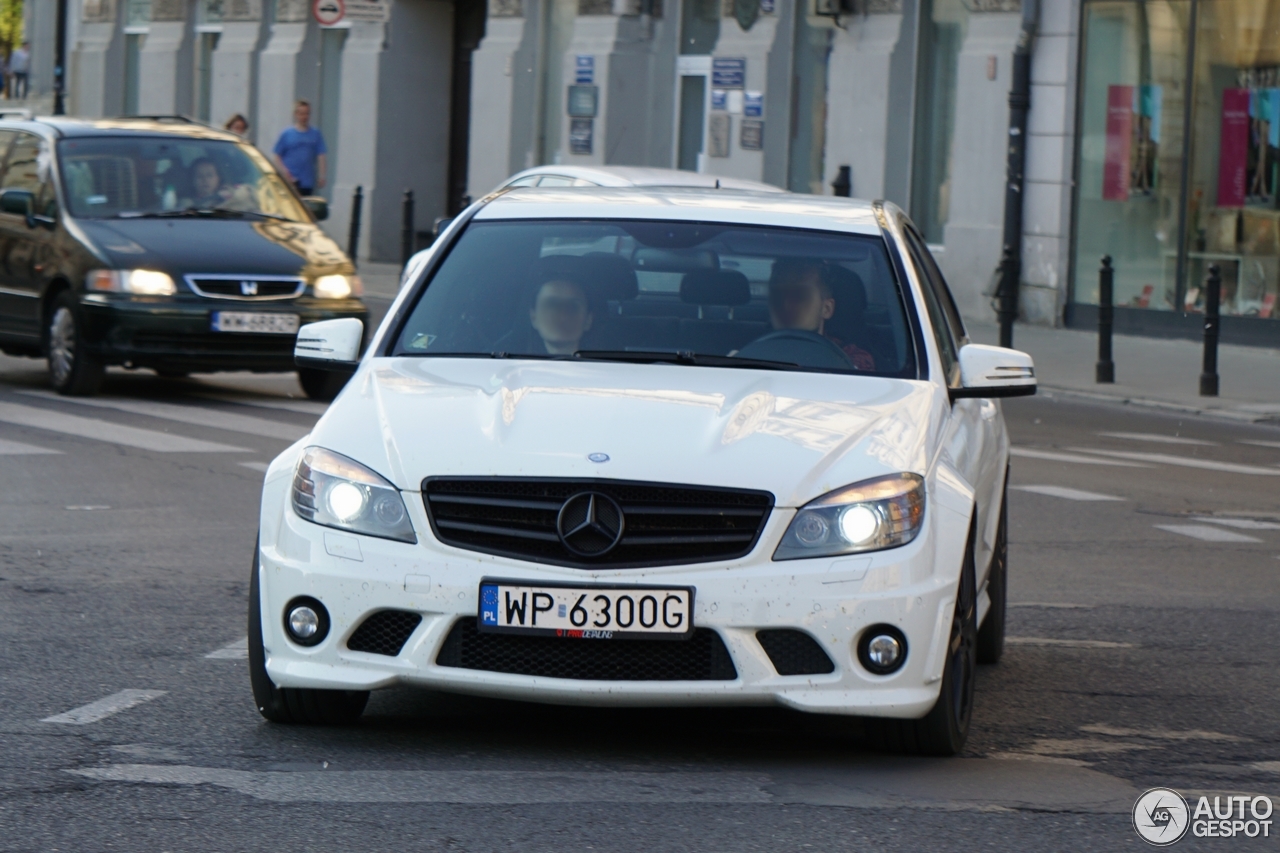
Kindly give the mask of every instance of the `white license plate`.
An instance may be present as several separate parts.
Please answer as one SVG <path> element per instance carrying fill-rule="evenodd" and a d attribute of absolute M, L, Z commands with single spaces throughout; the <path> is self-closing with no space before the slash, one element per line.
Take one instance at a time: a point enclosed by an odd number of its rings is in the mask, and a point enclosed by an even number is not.
<path fill-rule="evenodd" d="M 478 626 L 481 631 L 530 634 L 587 639 L 667 638 L 682 639 L 691 636 L 694 590 L 686 587 L 584 586 L 556 585 L 484 580 L 480 585 Z"/>
<path fill-rule="evenodd" d="M 228 332 L 278 334 L 296 334 L 299 327 L 299 315 L 293 314 L 218 311 L 211 314 L 211 323 L 213 331 Z"/>

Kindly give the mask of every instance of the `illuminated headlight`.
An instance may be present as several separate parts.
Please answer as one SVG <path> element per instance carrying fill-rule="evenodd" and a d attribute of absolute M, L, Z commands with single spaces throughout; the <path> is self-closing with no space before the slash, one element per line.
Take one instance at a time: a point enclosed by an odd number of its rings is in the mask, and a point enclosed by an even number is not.
<path fill-rule="evenodd" d="M 316 279 L 313 285 L 313 291 L 317 298 L 338 299 L 359 296 L 362 292 L 362 283 L 358 277 L 338 274 L 323 275 Z"/>
<path fill-rule="evenodd" d="M 321 525 L 388 539 L 416 543 L 416 537 L 399 491 L 389 482 L 373 471 L 346 457 L 318 447 L 310 447 L 305 450 L 295 472 L 292 490 L 292 503 L 295 511 L 300 517 Z"/>
<path fill-rule="evenodd" d="M 831 492 L 803 506 L 790 525 L 774 555 L 774 561 L 839 555 L 887 549 L 907 544 L 917 536 L 922 524 L 925 503 L 924 482 L 920 476 L 908 472 L 870 480 Z"/>
<path fill-rule="evenodd" d="M 152 270 L 139 269 L 137 270 L 91 270 L 86 277 L 86 287 L 89 291 L 130 293 L 138 295 L 165 296 L 176 294 L 176 285 L 169 274 Z"/>

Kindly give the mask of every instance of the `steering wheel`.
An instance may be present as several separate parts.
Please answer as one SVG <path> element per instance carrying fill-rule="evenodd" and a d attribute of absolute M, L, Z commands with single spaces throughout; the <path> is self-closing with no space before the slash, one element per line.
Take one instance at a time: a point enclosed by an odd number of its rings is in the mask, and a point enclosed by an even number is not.
<path fill-rule="evenodd" d="M 815 332 L 795 329 L 783 329 L 770 332 L 743 346 L 737 353 L 737 357 L 796 363 L 808 367 L 855 370 L 853 362 L 843 350 L 829 339 Z"/>

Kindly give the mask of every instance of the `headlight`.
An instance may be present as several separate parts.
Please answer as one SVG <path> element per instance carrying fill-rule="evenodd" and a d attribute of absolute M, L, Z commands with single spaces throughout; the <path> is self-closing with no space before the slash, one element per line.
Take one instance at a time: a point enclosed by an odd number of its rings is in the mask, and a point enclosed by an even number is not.
<path fill-rule="evenodd" d="M 338 299 L 362 295 L 362 284 L 359 277 L 336 274 L 331 274 L 318 277 L 313 286 L 314 295 L 319 298 Z"/>
<path fill-rule="evenodd" d="M 907 544 L 915 538 L 922 524 L 925 503 L 924 480 L 916 474 L 902 473 L 863 482 L 831 492 L 802 507 L 791 523 L 774 555 L 773 560 L 783 560 L 829 556 L 880 550 Z"/>
<path fill-rule="evenodd" d="M 292 504 L 298 515 L 317 524 L 383 538 L 416 543 L 416 537 L 400 493 L 393 485 L 371 470 L 346 457 L 318 447 L 310 447 L 305 450 L 296 470 L 292 490 Z"/>
<path fill-rule="evenodd" d="M 168 274 L 158 271 L 141 269 L 135 270 L 103 270 L 91 270 L 86 277 L 86 288 L 91 291 L 132 293 L 138 295 L 166 296 L 176 294 L 176 287 L 174 281 Z"/>

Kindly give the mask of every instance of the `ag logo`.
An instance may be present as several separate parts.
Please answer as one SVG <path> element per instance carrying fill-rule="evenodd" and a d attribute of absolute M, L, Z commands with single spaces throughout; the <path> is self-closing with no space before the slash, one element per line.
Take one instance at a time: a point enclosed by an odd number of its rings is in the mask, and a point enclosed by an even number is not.
<path fill-rule="evenodd" d="M 1143 840 L 1155 846 L 1168 846 L 1180 840 L 1187 832 L 1190 821 L 1190 810 L 1185 800 L 1177 792 L 1167 788 L 1153 788 L 1142 794 L 1135 803 L 1132 815 L 1134 828 Z"/>

